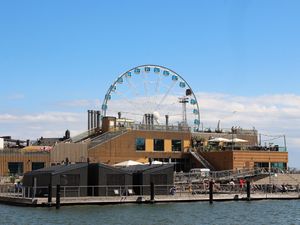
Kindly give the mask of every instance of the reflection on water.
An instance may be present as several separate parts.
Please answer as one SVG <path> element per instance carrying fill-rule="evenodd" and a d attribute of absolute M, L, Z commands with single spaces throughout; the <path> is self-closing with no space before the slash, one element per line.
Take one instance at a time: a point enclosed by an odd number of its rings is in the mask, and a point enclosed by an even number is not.
<path fill-rule="evenodd" d="M 144 225 L 160 225 L 173 224 L 177 225 L 202 224 L 262 224 L 300 224 L 300 201 L 294 200 L 288 201 L 264 201 L 242 202 L 216 202 L 210 206 L 208 202 L 188 203 L 156 204 L 152 205 L 125 205 L 103 206 L 81 206 L 63 207 L 59 210 L 52 208 L 25 208 L 0 205 L 0 224 L 57 224 L 68 224 L 72 225 L 93 224 L 103 224 L 107 225 L 111 224 Z"/>

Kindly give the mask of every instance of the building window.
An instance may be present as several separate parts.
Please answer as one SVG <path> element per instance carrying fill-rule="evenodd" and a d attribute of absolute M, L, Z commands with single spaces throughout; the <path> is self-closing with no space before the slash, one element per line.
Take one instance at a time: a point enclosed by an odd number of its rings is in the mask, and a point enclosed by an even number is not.
<path fill-rule="evenodd" d="M 137 138 L 136 141 L 136 150 L 139 151 L 145 151 L 145 139 L 143 138 Z"/>
<path fill-rule="evenodd" d="M 66 186 L 79 186 L 80 184 L 80 174 L 61 174 L 60 177 L 60 181 L 61 185 Z"/>
<path fill-rule="evenodd" d="M 32 162 L 32 171 L 44 168 L 45 167 L 45 163 L 43 162 Z"/>
<path fill-rule="evenodd" d="M 182 150 L 182 141 L 180 140 L 172 140 L 172 151 L 179 152 Z"/>
<path fill-rule="evenodd" d="M 275 168 L 283 170 L 287 169 L 286 168 L 286 163 L 280 162 L 276 162 L 278 163 L 271 163 L 271 168 Z"/>
<path fill-rule="evenodd" d="M 8 162 L 8 166 L 9 174 L 13 175 L 15 174 L 22 175 L 23 173 L 23 162 Z"/>
<path fill-rule="evenodd" d="M 267 162 L 255 162 L 254 165 L 255 168 L 268 168 L 269 167 L 269 163 Z"/>
<path fill-rule="evenodd" d="M 164 140 L 162 139 L 154 139 L 154 151 L 164 151 Z"/>

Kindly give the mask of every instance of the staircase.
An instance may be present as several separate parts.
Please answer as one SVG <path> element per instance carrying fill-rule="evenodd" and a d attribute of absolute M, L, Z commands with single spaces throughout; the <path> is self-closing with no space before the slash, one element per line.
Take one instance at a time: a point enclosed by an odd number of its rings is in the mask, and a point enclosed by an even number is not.
<path fill-rule="evenodd" d="M 244 169 L 234 170 L 218 171 L 214 171 L 210 172 L 211 179 L 212 178 L 216 180 L 225 180 L 238 179 L 248 177 L 255 177 L 263 175 L 265 176 L 269 174 L 264 168 L 260 168 L 256 169 Z"/>
<path fill-rule="evenodd" d="M 92 129 L 92 130 L 87 131 L 77 135 L 69 139 L 65 140 L 65 142 L 71 142 L 76 143 L 87 140 L 89 138 L 95 135 L 97 131 L 96 129 Z"/>
<path fill-rule="evenodd" d="M 205 158 L 198 153 L 190 149 L 189 152 L 192 156 L 206 168 L 210 169 L 212 171 L 216 170 L 215 169 Z"/>
<path fill-rule="evenodd" d="M 99 145 L 101 145 L 108 141 L 109 141 L 118 137 L 128 132 L 128 130 L 121 130 L 117 131 L 107 132 L 103 134 L 92 139 L 89 145 L 89 148 L 93 148 Z"/>

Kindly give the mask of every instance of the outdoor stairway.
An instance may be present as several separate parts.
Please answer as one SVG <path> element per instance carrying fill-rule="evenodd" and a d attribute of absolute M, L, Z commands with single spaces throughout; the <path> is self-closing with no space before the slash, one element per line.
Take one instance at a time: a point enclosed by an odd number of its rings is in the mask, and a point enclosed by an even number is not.
<path fill-rule="evenodd" d="M 80 134 L 78 134 L 78 135 L 64 141 L 66 142 L 70 142 L 70 141 L 74 143 L 77 143 L 85 140 L 96 134 L 96 129 L 91 129 L 93 130 L 86 131 Z"/>
<path fill-rule="evenodd" d="M 210 176 L 212 179 L 219 180 L 229 180 L 234 179 L 234 180 L 247 177 L 255 177 L 263 175 L 267 175 L 269 173 L 263 168 L 260 168 L 256 169 L 244 169 L 234 170 L 216 171 L 212 171 L 210 172 Z"/>
<path fill-rule="evenodd" d="M 192 156 L 198 161 L 206 168 L 210 169 L 212 171 L 216 170 L 215 169 L 205 158 L 198 153 L 190 149 L 189 151 Z"/>
<path fill-rule="evenodd" d="M 106 142 L 111 140 L 124 134 L 128 132 L 128 130 L 121 130 L 117 131 L 107 132 L 103 134 L 92 139 L 89 145 L 89 148 L 93 148 L 97 146 L 105 143 Z"/>

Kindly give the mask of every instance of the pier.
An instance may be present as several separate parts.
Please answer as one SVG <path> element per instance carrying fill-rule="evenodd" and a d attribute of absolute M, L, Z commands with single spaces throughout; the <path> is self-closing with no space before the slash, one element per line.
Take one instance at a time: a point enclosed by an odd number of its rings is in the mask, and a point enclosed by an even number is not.
<path fill-rule="evenodd" d="M 171 187 L 155 186 L 155 192 L 144 195 L 138 195 L 132 194 L 131 196 L 128 192 L 121 194 L 118 193 L 116 196 L 80 196 L 80 189 L 78 189 L 78 194 L 67 198 L 69 190 L 65 187 L 62 187 L 61 192 L 61 197 L 57 200 L 57 196 L 50 199 L 46 196 L 44 197 L 30 196 L 35 190 L 24 190 L 17 192 L 2 192 L 0 195 L 0 203 L 19 206 L 38 207 L 54 207 L 58 208 L 61 206 L 84 205 L 97 205 L 120 204 L 142 204 L 186 202 L 193 202 L 202 201 L 206 202 L 235 201 L 279 200 L 285 200 L 300 199 L 300 194 L 298 186 L 285 191 L 282 191 L 268 184 L 260 186 L 260 190 L 251 187 L 249 194 L 246 187 L 242 189 L 238 188 L 234 189 L 228 185 L 223 185 L 218 187 L 214 186 L 211 193 L 209 189 L 205 190 L 201 189 L 194 189 L 190 187 L 176 187 L 176 191 L 165 194 L 159 194 L 163 187 L 165 190 Z M 120 190 L 131 190 L 127 187 L 119 187 Z M 106 187 L 107 189 L 112 188 L 118 191 L 118 187 Z M 150 191 L 150 186 L 143 186 L 142 188 L 149 188 Z M 84 189 L 88 187 L 80 187 Z M 97 189 L 101 187 L 93 187 Z M 191 188 L 188 190 L 185 188 Z M 211 197 L 212 194 L 213 200 Z"/>

